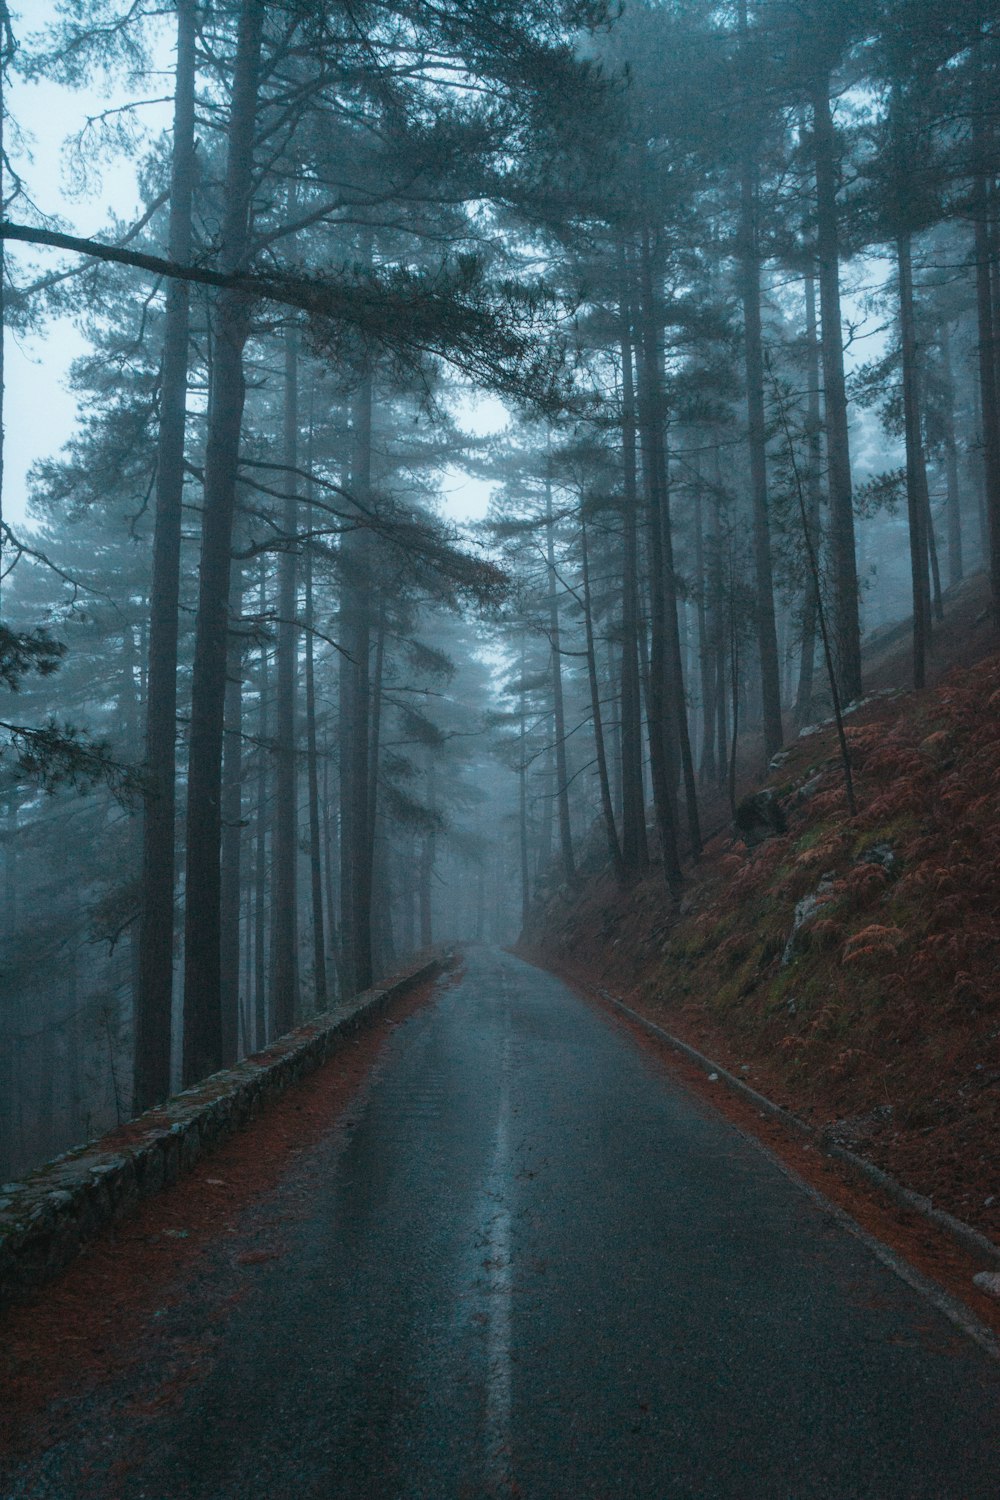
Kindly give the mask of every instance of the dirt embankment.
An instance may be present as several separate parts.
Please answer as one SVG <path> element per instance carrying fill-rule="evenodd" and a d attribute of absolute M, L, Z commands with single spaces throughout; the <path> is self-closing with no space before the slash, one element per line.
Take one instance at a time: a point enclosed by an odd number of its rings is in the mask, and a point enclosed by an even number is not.
<path fill-rule="evenodd" d="M 749 849 L 727 832 L 714 837 L 694 871 L 679 910 L 671 905 L 658 866 L 640 885 L 622 893 L 607 876 L 555 896 L 524 935 L 522 949 L 536 960 L 609 990 L 958 1217 L 1000 1239 L 1000 841 L 1000 654 L 943 672 L 925 692 L 877 697 L 850 717 L 848 735 L 859 810 L 849 817 L 834 732 L 827 728 L 797 740 L 763 785 L 774 789 L 787 816 L 788 832 Z"/>

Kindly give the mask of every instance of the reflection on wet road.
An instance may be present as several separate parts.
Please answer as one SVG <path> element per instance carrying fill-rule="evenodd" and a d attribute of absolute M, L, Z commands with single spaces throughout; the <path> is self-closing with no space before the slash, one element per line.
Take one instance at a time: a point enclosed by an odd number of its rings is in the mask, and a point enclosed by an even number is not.
<path fill-rule="evenodd" d="M 609 1020 L 572 996 L 560 982 L 501 952 L 471 948 L 462 978 L 394 1032 L 347 1138 L 334 1132 L 303 1167 L 314 1185 L 309 1210 L 289 1232 L 281 1260 L 258 1268 L 255 1294 L 233 1308 L 212 1368 L 154 1428 L 143 1459 L 114 1492 L 130 1497 L 266 1500 L 487 1497 L 772 1497 L 776 1500 L 970 1500 L 999 1494 L 1000 1367 L 935 1312 L 728 1123 L 680 1089 Z"/>

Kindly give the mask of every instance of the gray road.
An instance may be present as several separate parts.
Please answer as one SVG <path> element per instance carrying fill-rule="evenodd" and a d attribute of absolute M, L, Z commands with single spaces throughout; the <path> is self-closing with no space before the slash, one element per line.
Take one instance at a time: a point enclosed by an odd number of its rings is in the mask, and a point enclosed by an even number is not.
<path fill-rule="evenodd" d="M 175 1409 L 149 1426 L 115 1486 L 93 1468 L 82 1479 L 67 1452 L 13 1493 L 222 1500 L 526 1497 L 705 1497 L 789 1500 L 969 1500 L 1000 1495 L 1000 1368 L 896 1277 L 733 1127 L 675 1086 L 619 1029 L 551 978 L 502 953 L 470 949 L 465 977 L 395 1032 L 347 1137 L 335 1133 L 298 1169 L 310 1207 L 285 1234 L 281 1258 L 255 1268 L 255 1291 L 230 1312 L 204 1371 Z M 121 1435 L 105 1445 L 121 1457 Z"/>

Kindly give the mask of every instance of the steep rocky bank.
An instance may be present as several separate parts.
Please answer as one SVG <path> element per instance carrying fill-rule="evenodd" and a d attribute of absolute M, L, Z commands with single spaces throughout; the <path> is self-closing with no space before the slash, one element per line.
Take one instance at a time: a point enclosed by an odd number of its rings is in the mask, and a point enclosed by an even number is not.
<path fill-rule="evenodd" d="M 772 791 L 785 815 L 787 831 L 750 848 L 729 828 L 712 838 L 679 906 L 671 904 L 658 866 L 638 885 L 624 892 L 604 873 L 573 890 L 562 888 L 535 914 L 521 941 L 522 952 L 574 978 L 604 987 L 949 1211 L 997 1238 L 1000 1234 L 1000 845 L 1000 654 L 948 671 L 924 693 L 881 692 L 849 717 L 847 732 L 859 811 L 849 817 L 833 728 L 808 732 L 779 757 L 759 789 Z"/>

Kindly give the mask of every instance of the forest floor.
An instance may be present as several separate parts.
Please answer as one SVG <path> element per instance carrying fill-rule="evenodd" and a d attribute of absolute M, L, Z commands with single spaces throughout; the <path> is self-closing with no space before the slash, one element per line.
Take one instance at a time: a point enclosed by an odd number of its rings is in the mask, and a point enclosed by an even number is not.
<path fill-rule="evenodd" d="M 592 875 L 578 890 L 557 892 L 522 937 L 520 951 L 570 978 L 609 989 L 644 1015 L 744 1078 L 755 1088 L 958 1217 L 1000 1240 L 1000 792 L 1000 661 L 982 575 L 953 595 L 924 692 L 899 692 L 908 675 L 909 643 L 905 626 L 884 634 L 867 654 L 866 689 L 873 697 L 849 715 L 847 732 L 858 803 L 856 817 L 848 813 L 835 732 L 830 725 L 791 740 L 779 766 L 757 784 L 774 790 L 787 817 L 787 833 L 749 849 L 733 835 L 723 804 L 709 806 L 705 826 L 712 834 L 678 909 L 670 901 L 658 866 L 635 888 L 621 892 L 608 874 Z"/>

